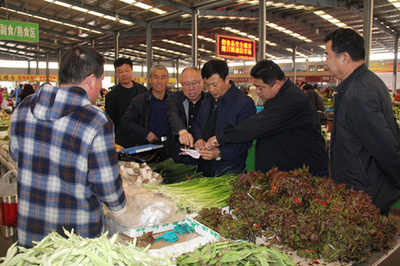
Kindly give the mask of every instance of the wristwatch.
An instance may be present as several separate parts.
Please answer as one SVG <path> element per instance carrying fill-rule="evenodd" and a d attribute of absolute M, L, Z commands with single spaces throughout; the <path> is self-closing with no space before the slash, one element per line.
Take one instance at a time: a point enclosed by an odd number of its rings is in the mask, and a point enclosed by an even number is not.
<path fill-rule="evenodd" d="M 215 159 L 216 161 L 220 161 L 221 159 L 221 154 L 220 149 L 218 155 Z"/>

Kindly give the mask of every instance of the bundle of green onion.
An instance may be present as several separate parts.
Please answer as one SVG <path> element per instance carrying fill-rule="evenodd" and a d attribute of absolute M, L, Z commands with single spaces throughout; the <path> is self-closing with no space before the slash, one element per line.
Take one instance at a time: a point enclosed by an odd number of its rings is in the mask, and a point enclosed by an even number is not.
<path fill-rule="evenodd" d="M 166 185 L 145 185 L 146 188 L 152 192 L 161 193 L 168 196 L 174 200 L 180 209 L 184 209 L 189 212 L 197 212 L 204 208 L 221 207 L 227 206 L 226 200 L 227 200 L 232 192 L 232 186 L 228 183 L 239 175 L 236 174 L 226 174 L 219 177 L 203 177 L 179 183 Z"/>

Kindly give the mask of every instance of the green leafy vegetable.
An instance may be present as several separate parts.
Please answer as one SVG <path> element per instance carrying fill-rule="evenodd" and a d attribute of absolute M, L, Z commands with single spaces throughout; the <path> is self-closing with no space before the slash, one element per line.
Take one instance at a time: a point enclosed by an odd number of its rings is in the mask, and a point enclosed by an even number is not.
<path fill-rule="evenodd" d="M 337 185 L 330 179 L 313 177 L 306 168 L 283 173 L 275 168 L 266 173 L 254 171 L 240 176 L 232 181 L 233 191 L 227 202 L 233 214 L 224 213 L 220 210 L 208 209 L 201 211 L 196 219 L 218 232 L 221 236 L 233 239 L 246 239 L 251 240 L 258 236 L 264 236 L 272 243 L 286 245 L 298 251 L 298 255 L 305 257 L 317 258 L 319 253 L 326 261 L 362 262 L 370 255 L 372 250 L 381 251 L 387 249 L 390 241 L 396 233 L 396 229 L 386 216 L 381 216 L 379 210 L 373 205 L 370 196 L 363 192 L 346 189 L 345 184 Z"/>

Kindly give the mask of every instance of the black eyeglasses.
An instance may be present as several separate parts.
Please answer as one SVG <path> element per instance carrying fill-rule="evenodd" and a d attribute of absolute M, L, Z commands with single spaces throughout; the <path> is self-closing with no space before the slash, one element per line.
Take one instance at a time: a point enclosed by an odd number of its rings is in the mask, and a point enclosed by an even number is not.
<path fill-rule="evenodd" d="M 188 82 L 182 83 L 182 86 L 185 87 L 189 87 L 190 85 L 195 86 L 199 84 L 200 84 L 201 81 L 191 81 L 193 82 Z"/>

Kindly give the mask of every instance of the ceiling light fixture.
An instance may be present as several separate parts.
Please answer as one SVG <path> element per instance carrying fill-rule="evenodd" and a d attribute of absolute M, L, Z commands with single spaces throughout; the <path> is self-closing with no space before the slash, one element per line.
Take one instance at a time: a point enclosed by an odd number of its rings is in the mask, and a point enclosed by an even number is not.
<path fill-rule="evenodd" d="M 85 13 L 113 21 L 116 21 L 116 18 L 96 11 L 89 10 L 85 8 L 68 4 L 65 3 L 60 1 L 48 0 L 44 0 L 47 2 L 59 5 L 67 8 L 71 8 L 72 9 L 80 12 Z M 126 25 L 134 25 L 134 23 L 126 20 L 120 19 L 119 22 Z M 120 1 L 128 3 L 126 2 L 128 1 L 123 1 L 121 0 Z M 131 1 L 133 3 L 137 1 Z"/>
<path fill-rule="evenodd" d="M 213 39 L 200 35 L 198 35 L 198 39 L 204 40 L 208 42 L 216 43 L 216 41 L 217 40 Z M 192 37 L 192 34 L 188 34 L 188 36 Z"/>
<path fill-rule="evenodd" d="M 319 11 L 312 12 L 316 15 L 339 27 L 344 27 L 351 28 L 346 24 L 342 22 L 321 10 Z"/>
<path fill-rule="evenodd" d="M 240 30 L 233 29 L 230 27 L 223 27 L 223 29 L 230 32 L 235 33 L 239 35 L 244 36 L 251 39 L 258 41 L 259 41 L 259 38 L 253 35 L 250 35 L 247 33 L 239 31 Z M 277 46 L 277 44 L 269 41 L 267 40 L 266 39 L 266 44 L 270 45 L 271 46 Z"/>
<path fill-rule="evenodd" d="M 297 38 L 308 43 L 313 42 L 311 39 L 309 39 L 306 37 L 292 31 L 276 24 L 268 21 L 266 21 L 266 25 L 271 28 L 279 31 L 289 35 L 293 37 Z"/>
<path fill-rule="evenodd" d="M 135 0 L 120 0 L 120 1 L 128 4 L 132 4 L 136 2 Z"/>
<path fill-rule="evenodd" d="M 389 2 L 393 4 L 396 8 L 400 9 L 400 1 L 398 0 L 388 0 Z"/>
<path fill-rule="evenodd" d="M 133 0 L 120 0 L 120 1 L 125 3 L 128 4 L 141 8 L 145 10 L 148 10 L 155 13 L 159 14 L 163 14 L 167 13 L 166 11 L 156 8 L 150 5 L 146 4 L 142 2 L 138 2 Z"/>

